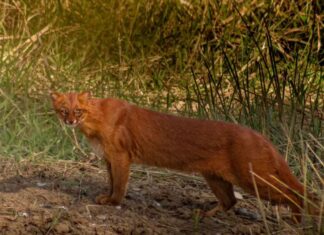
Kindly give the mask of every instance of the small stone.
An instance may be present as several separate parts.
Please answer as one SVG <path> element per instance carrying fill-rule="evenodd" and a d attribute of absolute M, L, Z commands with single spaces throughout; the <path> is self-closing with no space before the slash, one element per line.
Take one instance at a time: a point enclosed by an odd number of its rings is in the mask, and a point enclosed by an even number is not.
<path fill-rule="evenodd" d="M 37 182 L 37 186 L 39 187 L 43 187 L 47 185 L 47 183 L 39 182 Z"/>
<path fill-rule="evenodd" d="M 31 222 L 32 220 L 31 224 L 33 224 L 37 226 L 41 226 L 43 222 L 43 220 L 41 216 L 39 215 L 35 215 L 33 216 Z"/>
<path fill-rule="evenodd" d="M 27 217 L 30 215 L 26 212 L 19 212 L 18 215 L 22 217 Z"/>
<path fill-rule="evenodd" d="M 107 216 L 105 215 L 97 215 L 99 216 L 95 216 L 100 220 L 106 220 L 107 218 Z"/>
<path fill-rule="evenodd" d="M 236 199 L 243 200 L 243 195 L 241 193 L 234 191 L 234 195 Z"/>
<path fill-rule="evenodd" d="M 161 207 L 161 204 L 159 202 L 155 201 L 153 201 L 154 206 Z"/>
<path fill-rule="evenodd" d="M 64 206 L 57 206 L 58 209 L 62 209 L 66 211 L 69 210 Z"/>
<path fill-rule="evenodd" d="M 63 234 L 65 234 L 69 232 L 70 230 L 70 225 L 66 222 L 62 222 L 60 223 L 59 223 L 56 225 L 54 230 L 58 233 Z"/>

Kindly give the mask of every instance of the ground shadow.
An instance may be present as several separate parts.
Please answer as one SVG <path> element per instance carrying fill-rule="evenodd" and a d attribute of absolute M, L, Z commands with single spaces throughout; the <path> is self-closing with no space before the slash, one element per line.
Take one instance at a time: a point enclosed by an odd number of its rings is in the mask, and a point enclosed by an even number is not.
<path fill-rule="evenodd" d="M 201 219 L 200 211 L 210 209 L 216 204 L 216 199 L 204 182 L 197 182 L 195 178 L 187 177 L 181 177 L 171 174 L 157 174 L 153 177 L 145 172 L 132 174 L 130 180 L 126 197 L 123 201 L 121 207 L 101 206 L 95 204 L 94 199 L 97 194 L 107 191 L 109 187 L 106 176 L 106 172 L 96 167 L 72 167 L 66 170 L 59 166 L 38 166 L 28 165 L 27 167 L 9 172 L 2 172 L 0 179 L 0 198 L 3 208 L 10 208 L 10 213 L 14 210 L 16 215 L 27 213 L 29 217 L 19 216 L 14 217 L 15 225 L 11 225 L 13 218 L 1 222 L 1 214 L 8 214 L 8 210 L 0 210 L 0 230 L 3 222 L 10 229 L 14 226 L 22 229 L 31 226 L 36 226 L 41 233 L 48 232 L 49 226 L 53 226 L 53 221 L 60 221 L 61 226 L 57 227 L 74 233 L 93 234 L 98 234 L 98 231 L 111 231 L 115 233 L 128 234 L 134 233 L 147 234 L 174 234 L 179 233 L 196 234 L 213 234 L 217 231 L 223 233 L 245 233 L 244 231 L 259 233 L 263 231 L 264 227 L 262 222 L 253 220 L 237 215 L 232 211 L 225 213 L 221 213 L 214 217 Z M 255 211 L 255 207 L 242 201 L 237 205 Z M 57 228 L 55 224 L 54 234 Z M 40 220 L 38 215 L 42 215 Z M 59 215 L 59 219 L 55 218 Z"/>

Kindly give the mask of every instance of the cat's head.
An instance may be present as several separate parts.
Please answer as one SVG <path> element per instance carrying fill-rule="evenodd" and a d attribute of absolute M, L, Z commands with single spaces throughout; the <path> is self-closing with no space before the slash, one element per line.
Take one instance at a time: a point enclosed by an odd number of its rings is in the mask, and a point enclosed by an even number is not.
<path fill-rule="evenodd" d="M 52 92 L 50 95 L 52 100 L 53 106 L 59 118 L 66 124 L 72 127 L 75 127 L 82 123 L 88 113 L 87 109 L 89 104 L 90 94 L 89 92 L 77 93 L 62 93 Z"/>

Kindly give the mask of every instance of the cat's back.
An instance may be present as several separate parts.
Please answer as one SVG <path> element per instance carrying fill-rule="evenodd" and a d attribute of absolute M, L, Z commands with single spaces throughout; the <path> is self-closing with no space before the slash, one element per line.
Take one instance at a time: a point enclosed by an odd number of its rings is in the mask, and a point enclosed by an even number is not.
<path fill-rule="evenodd" d="M 139 133 L 153 139 L 156 137 L 168 139 L 174 139 L 176 138 L 185 142 L 192 141 L 205 143 L 208 142 L 210 143 L 216 141 L 218 145 L 228 141 L 237 142 L 234 140 L 242 141 L 239 139 L 264 139 L 260 134 L 247 127 L 222 121 L 218 121 L 185 117 L 172 114 L 164 113 L 140 107 L 123 100 L 112 98 L 98 99 L 98 101 L 105 114 L 106 118 L 113 119 L 116 125 L 123 125 L 131 132 L 135 134 Z"/>
<path fill-rule="evenodd" d="M 160 130 L 175 130 L 177 129 L 183 132 L 192 132 L 196 133 L 203 132 L 208 132 L 212 129 L 237 129 L 238 127 L 237 125 L 221 121 L 216 121 L 210 120 L 185 117 L 167 113 L 164 113 L 148 109 L 135 106 L 132 106 L 132 114 L 137 123 L 139 123 L 144 127 L 152 127 L 156 128 Z"/>
<path fill-rule="evenodd" d="M 176 139 L 183 142 L 191 143 L 195 143 L 199 145 L 225 146 L 240 146 L 250 148 L 250 145 L 270 147 L 272 145 L 266 137 L 250 128 L 240 125 L 223 121 L 219 121 L 202 119 L 198 119 L 162 113 L 146 109 L 133 106 L 132 117 L 134 118 L 137 130 L 144 132 L 152 138 L 156 136 L 172 140 Z"/>
<path fill-rule="evenodd" d="M 208 145 L 208 143 L 212 145 L 223 145 L 230 138 L 234 137 L 236 132 L 238 132 L 241 127 L 227 122 L 206 120 L 196 119 L 158 112 L 143 108 L 132 106 L 130 116 L 132 128 L 131 129 L 143 136 L 145 136 L 152 141 L 156 140 L 158 143 L 162 138 L 164 141 L 168 140 L 172 141 L 177 140 L 177 142 L 192 144 L 193 142 L 199 145 Z"/>

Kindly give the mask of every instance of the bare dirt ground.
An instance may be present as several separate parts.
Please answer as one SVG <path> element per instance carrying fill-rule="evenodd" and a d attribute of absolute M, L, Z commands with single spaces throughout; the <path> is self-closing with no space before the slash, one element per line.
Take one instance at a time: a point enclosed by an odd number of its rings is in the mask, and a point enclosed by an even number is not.
<path fill-rule="evenodd" d="M 0 165 L 0 234 L 262 234 L 267 232 L 258 208 L 257 199 L 241 192 L 240 194 L 244 199 L 239 201 L 234 210 L 217 214 L 214 218 L 200 218 L 199 210 L 210 209 L 217 204 L 216 199 L 200 177 L 192 175 L 186 176 L 178 173 L 157 169 L 137 166 L 133 168 L 126 197 L 120 207 L 95 205 L 94 200 L 96 195 L 108 189 L 107 174 L 103 166 L 95 162 L 82 163 L 61 161 L 53 163 L 33 163 L 26 161 L 18 162 L 1 160 Z M 291 222 L 288 216 L 284 219 L 277 220 L 274 207 L 267 206 L 272 209 L 267 214 L 267 224 L 273 234 L 293 234 L 306 232 Z M 288 211 L 280 213 L 289 215 Z"/>

